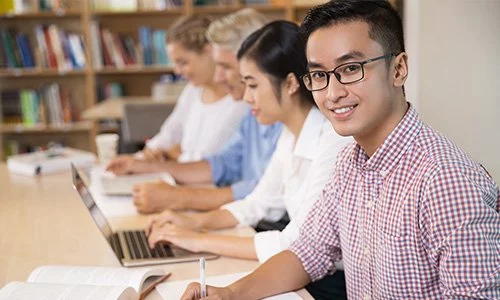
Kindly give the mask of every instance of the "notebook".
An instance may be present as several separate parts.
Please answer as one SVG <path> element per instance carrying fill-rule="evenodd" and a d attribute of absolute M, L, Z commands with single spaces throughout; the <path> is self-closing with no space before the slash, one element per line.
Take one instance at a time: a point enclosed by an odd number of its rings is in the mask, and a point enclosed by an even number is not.
<path fill-rule="evenodd" d="M 151 249 L 148 244 L 146 235 L 144 230 L 139 230 L 119 231 L 113 232 L 105 217 L 95 202 L 79 171 L 71 164 L 72 173 L 73 187 L 76 189 L 94 221 L 106 239 L 116 256 L 123 266 L 127 267 L 182 262 L 198 260 L 201 256 L 207 259 L 213 259 L 218 257 L 218 255 L 207 253 L 194 253 L 172 245 L 168 245 L 159 243 L 155 248 Z"/>
<path fill-rule="evenodd" d="M 128 196 L 132 195 L 132 190 L 134 185 L 148 182 L 152 182 L 161 180 L 171 185 L 176 185 L 174 178 L 170 174 L 165 172 L 157 173 L 138 174 L 126 175 L 117 176 L 110 172 L 102 172 L 100 178 L 102 193 L 106 195 L 113 196 L 117 196 L 124 195 Z"/>
<path fill-rule="evenodd" d="M 95 162 L 96 158 L 94 154 L 86 151 L 66 147 L 64 148 L 56 148 L 49 150 L 11 156 L 7 160 L 7 166 L 9 171 L 17 174 L 33 176 L 65 171 L 69 171 L 71 163 L 81 168 L 90 166 Z"/>

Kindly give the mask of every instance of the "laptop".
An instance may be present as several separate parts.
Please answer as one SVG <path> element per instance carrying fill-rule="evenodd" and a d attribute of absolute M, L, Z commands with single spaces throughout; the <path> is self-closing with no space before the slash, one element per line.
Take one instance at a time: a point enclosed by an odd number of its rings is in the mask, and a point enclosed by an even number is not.
<path fill-rule="evenodd" d="M 139 174 L 125 175 L 116 176 L 110 172 L 103 172 L 99 175 L 99 179 L 101 184 L 101 190 L 103 194 L 111 196 L 132 196 L 133 185 L 149 182 L 157 181 L 161 180 L 171 185 L 176 185 L 174 178 L 168 173 L 164 172 L 156 173 Z"/>
<path fill-rule="evenodd" d="M 72 173 L 73 187 L 77 190 L 85 206 L 88 210 L 95 223 L 102 233 L 118 259 L 123 266 L 128 267 L 182 262 L 195 261 L 202 257 L 206 259 L 216 259 L 218 255 L 207 253 L 194 253 L 172 245 L 167 245 L 159 243 L 154 249 L 149 248 L 146 235 L 144 230 L 117 231 L 113 232 L 106 219 L 101 211 L 96 204 L 90 192 L 79 171 L 71 164 Z"/>

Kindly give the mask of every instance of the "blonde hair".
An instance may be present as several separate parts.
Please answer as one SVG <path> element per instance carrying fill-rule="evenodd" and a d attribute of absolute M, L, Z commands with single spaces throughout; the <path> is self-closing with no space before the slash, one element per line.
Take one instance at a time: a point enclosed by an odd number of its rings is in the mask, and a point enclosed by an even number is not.
<path fill-rule="evenodd" d="M 208 17 L 190 16 L 188 17 L 184 17 L 175 22 L 172 27 L 168 30 L 166 39 L 167 43 L 177 42 L 181 44 L 186 49 L 198 52 L 202 51 L 205 45 L 210 44 L 206 36 L 207 29 L 212 21 L 212 19 Z"/>
<path fill-rule="evenodd" d="M 235 53 L 237 52 L 243 42 L 250 34 L 264 26 L 268 21 L 266 17 L 252 8 L 245 8 L 216 20 L 211 23 L 207 31 L 207 37 L 210 42 Z"/>

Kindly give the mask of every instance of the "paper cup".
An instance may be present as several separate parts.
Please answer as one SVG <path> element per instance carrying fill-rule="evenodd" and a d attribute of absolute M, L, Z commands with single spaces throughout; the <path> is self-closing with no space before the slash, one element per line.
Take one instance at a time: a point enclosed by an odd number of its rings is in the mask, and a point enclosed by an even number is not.
<path fill-rule="evenodd" d="M 109 134 L 100 134 L 96 136 L 96 141 L 97 149 L 99 160 L 101 164 L 108 164 L 111 160 L 117 156 L 118 142 L 119 137 L 118 134 L 111 133 Z"/>

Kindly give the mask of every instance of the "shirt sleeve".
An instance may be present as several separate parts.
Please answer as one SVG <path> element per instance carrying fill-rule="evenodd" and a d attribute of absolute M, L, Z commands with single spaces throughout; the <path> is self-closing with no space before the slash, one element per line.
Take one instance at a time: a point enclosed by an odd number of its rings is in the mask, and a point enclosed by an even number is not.
<path fill-rule="evenodd" d="M 249 113 L 248 116 L 243 119 L 238 130 L 234 135 L 230 142 L 226 145 L 224 149 L 219 153 L 205 158 L 211 168 L 212 179 L 214 184 L 218 186 L 222 186 L 231 185 L 233 199 L 238 200 L 243 199 L 253 191 L 259 180 L 259 178 L 254 178 L 247 180 L 241 180 L 242 176 L 243 164 L 243 153 L 245 150 L 245 138 L 248 138 L 249 134 L 248 133 L 247 118 L 252 117 Z"/>
<path fill-rule="evenodd" d="M 146 147 L 153 149 L 160 149 L 167 150 L 172 146 L 181 143 L 183 132 L 183 126 L 186 115 L 188 114 L 192 99 L 194 89 L 189 83 L 183 90 L 174 109 L 162 125 L 158 133 L 146 143 Z"/>
<path fill-rule="evenodd" d="M 341 149 L 352 141 L 352 138 L 345 138 L 338 135 L 331 129 L 331 125 L 327 123 L 324 129 L 319 146 L 320 150 L 311 164 L 311 166 L 306 176 L 304 192 L 295 194 L 301 199 L 289 199 L 293 202 L 300 203 L 296 209 L 296 213 L 289 212 L 290 221 L 283 231 L 274 231 L 257 233 L 254 239 L 254 243 L 258 259 L 262 263 L 274 255 L 288 248 L 291 244 L 299 235 L 300 228 L 304 223 L 312 207 L 320 196 L 322 191 L 332 174 L 336 162 L 337 156 Z"/>
<path fill-rule="evenodd" d="M 338 184 L 338 168 L 324 188 L 320 196 L 309 213 L 303 225 L 300 230 L 299 237 L 293 242 L 289 248 L 299 259 L 303 265 L 305 270 L 310 277 L 311 281 L 315 281 L 335 271 L 335 263 L 342 259 L 340 244 L 338 211 L 339 213 Z"/>
<path fill-rule="evenodd" d="M 286 211 L 281 190 L 283 179 L 282 169 L 283 171 L 283 161 L 281 157 L 285 151 L 283 145 L 284 140 L 282 136 L 278 142 L 277 148 L 270 161 L 262 177 L 253 192 L 244 199 L 240 201 L 234 202 L 227 204 L 222 207 L 232 213 L 240 225 L 249 225 L 254 226 L 262 219 L 273 221 L 279 220 Z"/>
<path fill-rule="evenodd" d="M 445 299 L 467 298 L 482 299 L 500 299 L 500 283 L 499 279 L 500 265 L 500 215 L 497 211 L 498 188 L 491 178 L 472 166 L 458 167 L 454 166 L 438 169 L 427 181 L 419 217 L 423 242 L 432 261 L 438 270 L 441 290 Z"/>
<path fill-rule="evenodd" d="M 258 179 L 250 179 L 248 180 L 241 180 L 232 184 L 231 186 L 232 196 L 233 194 L 233 199 L 238 200 L 243 199 L 250 194 L 251 194 L 259 182 Z"/>
<path fill-rule="evenodd" d="M 232 138 L 220 152 L 214 155 L 206 157 L 205 159 L 209 164 L 211 168 L 212 178 L 213 183 L 219 186 L 228 185 L 241 179 L 242 175 L 242 161 L 244 148 L 245 128 L 245 123 L 243 119 L 240 125 L 239 130 L 234 134 Z"/>

